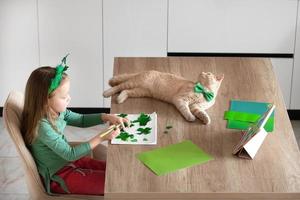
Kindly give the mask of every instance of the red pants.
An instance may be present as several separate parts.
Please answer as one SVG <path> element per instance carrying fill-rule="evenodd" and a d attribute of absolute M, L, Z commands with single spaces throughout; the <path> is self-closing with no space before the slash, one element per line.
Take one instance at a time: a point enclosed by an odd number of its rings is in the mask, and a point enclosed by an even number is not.
<path fill-rule="evenodd" d="M 64 180 L 66 185 L 68 189 L 71 194 L 80 194 L 99 195 L 104 195 L 105 172 L 106 166 L 106 162 L 93 159 L 89 157 L 84 157 L 64 167 L 55 174 L 59 176 Z M 64 194 L 66 193 L 60 186 L 57 182 L 52 181 L 50 186 L 51 188 L 51 192 Z"/>

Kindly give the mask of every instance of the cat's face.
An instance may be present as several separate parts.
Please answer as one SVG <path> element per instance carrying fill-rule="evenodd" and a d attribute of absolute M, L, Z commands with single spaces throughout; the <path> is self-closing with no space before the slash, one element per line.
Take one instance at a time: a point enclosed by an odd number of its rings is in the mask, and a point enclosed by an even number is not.
<path fill-rule="evenodd" d="M 217 76 L 213 74 L 210 72 L 201 72 L 198 78 L 198 81 L 203 85 L 213 90 L 218 90 L 221 84 L 221 83 L 224 78 L 224 74 L 220 75 Z"/>

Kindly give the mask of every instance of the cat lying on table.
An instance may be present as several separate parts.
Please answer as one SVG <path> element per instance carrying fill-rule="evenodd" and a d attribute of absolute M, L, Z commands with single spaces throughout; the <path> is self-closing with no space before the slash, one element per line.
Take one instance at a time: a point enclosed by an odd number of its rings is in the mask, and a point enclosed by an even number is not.
<path fill-rule="evenodd" d="M 204 72 L 200 73 L 197 84 L 182 77 L 169 73 L 165 73 L 151 70 L 153 71 L 144 71 L 139 73 L 127 74 L 123 74 L 115 76 L 109 80 L 109 84 L 113 87 L 103 92 L 103 97 L 109 97 L 120 92 L 117 98 L 117 103 L 122 103 L 129 97 L 152 97 L 175 105 L 178 110 L 179 110 L 186 120 L 193 121 L 197 118 L 205 124 L 209 124 L 211 120 L 209 116 L 205 110 L 213 105 L 222 81 L 225 75 L 216 76 L 210 72 Z"/>

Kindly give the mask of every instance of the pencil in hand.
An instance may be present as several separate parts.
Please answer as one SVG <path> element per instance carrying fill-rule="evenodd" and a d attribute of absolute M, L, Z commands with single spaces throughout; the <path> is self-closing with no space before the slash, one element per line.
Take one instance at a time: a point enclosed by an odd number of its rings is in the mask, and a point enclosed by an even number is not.
<path fill-rule="evenodd" d="M 101 133 L 99 137 L 101 137 L 101 138 L 105 136 L 113 131 L 117 128 L 120 128 L 121 126 L 121 124 L 117 124 L 119 125 L 113 125 L 107 129 L 107 130 L 102 133 Z"/>

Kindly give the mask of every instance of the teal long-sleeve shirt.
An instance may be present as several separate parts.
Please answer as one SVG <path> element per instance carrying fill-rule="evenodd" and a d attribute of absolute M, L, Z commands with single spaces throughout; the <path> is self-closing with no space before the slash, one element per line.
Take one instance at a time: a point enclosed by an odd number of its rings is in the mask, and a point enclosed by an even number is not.
<path fill-rule="evenodd" d="M 38 135 L 34 142 L 29 147 L 37 165 L 38 170 L 41 176 L 43 177 L 47 192 L 51 194 L 50 187 L 50 180 L 56 181 L 60 184 L 65 191 L 68 191 L 63 181 L 60 177 L 55 175 L 55 173 L 68 164 L 73 161 L 80 159 L 80 158 L 89 154 L 91 150 L 91 148 L 88 142 L 82 143 L 74 147 L 70 146 L 68 142 L 63 134 L 66 125 L 81 127 L 88 127 L 104 123 L 101 119 L 101 114 L 88 114 L 84 115 L 73 112 L 67 109 L 65 112 L 60 113 L 59 117 L 55 122 L 57 129 L 57 131 L 53 128 L 49 121 L 45 118 L 40 121 L 37 128 Z"/>

